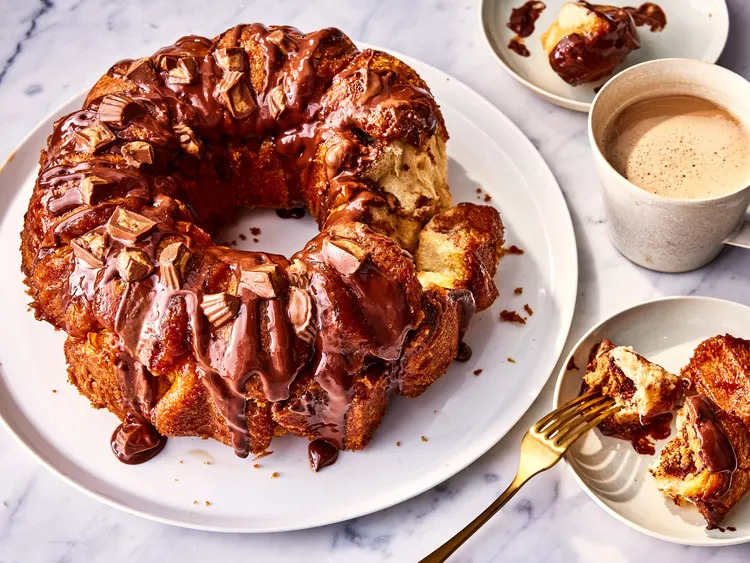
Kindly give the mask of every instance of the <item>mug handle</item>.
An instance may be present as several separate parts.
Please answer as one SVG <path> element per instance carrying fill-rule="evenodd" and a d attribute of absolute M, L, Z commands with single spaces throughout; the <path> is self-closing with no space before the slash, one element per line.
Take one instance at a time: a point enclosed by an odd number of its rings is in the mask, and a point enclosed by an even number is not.
<path fill-rule="evenodd" d="M 744 219 L 736 231 L 725 240 L 725 244 L 746 248 L 750 249 L 750 216 L 746 215 Z M 747 212 L 750 213 L 750 208 Z"/>

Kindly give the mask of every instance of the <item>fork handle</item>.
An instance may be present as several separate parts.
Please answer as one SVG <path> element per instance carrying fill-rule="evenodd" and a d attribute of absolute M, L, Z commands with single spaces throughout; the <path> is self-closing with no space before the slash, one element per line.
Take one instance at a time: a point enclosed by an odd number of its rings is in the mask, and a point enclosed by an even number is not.
<path fill-rule="evenodd" d="M 420 561 L 420 563 L 443 563 L 452 554 L 470 537 L 504 506 L 530 478 L 534 476 L 538 471 L 531 473 L 524 471 L 520 467 L 512 482 L 504 492 L 490 505 L 479 515 L 454 536 L 437 549 Z"/>

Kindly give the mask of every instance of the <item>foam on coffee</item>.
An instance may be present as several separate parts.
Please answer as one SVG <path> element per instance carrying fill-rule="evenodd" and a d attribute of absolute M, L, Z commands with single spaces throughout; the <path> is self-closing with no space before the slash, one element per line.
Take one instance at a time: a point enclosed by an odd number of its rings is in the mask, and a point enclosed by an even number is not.
<path fill-rule="evenodd" d="M 650 192 L 672 198 L 687 199 L 709 198 L 731 193 L 746 186 L 750 181 L 750 135 L 746 126 L 730 113 L 712 102 L 695 96 L 671 95 L 647 99 L 628 106 L 615 117 L 605 133 L 604 152 L 607 159 L 617 171 L 635 185 Z"/>

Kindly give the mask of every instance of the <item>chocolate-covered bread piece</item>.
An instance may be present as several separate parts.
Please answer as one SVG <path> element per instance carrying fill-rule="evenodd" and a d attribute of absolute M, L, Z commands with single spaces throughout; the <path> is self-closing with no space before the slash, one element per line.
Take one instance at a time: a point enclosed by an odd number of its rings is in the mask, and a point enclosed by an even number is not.
<path fill-rule="evenodd" d="M 721 409 L 706 395 L 694 395 L 687 398 L 677 417 L 677 432 L 674 438 L 667 443 L 660 453 L 659 460 L 650 470 L 659 489 L 679 505 L 689 503 L 695 506 L 704 517 L 709 528 L 713 528 L 722 522 L 725 516 L 750 489 L 750 434 L 747 427 L 740 418 Z"/>
<path fill-rule="evenodd" d="M 582 392 L 599 391 L 604 395 L 613 398 L 622 409 L 598 426 L 603 434 L 630 441 L 639 453 L 654 454 L 654 446 L 651 438 L 661 439 L 669 436 L 669 427 L 672 417 L 671 413 L 682 396 L 683 387 L 678 377 L 636 353 L 631 347 L 616 346 L 607 339 L 603 339 L 587 369 L 584 379 Z"/>
<path fill-rule="evenodd" d="M 624 9 L 607 5 L 597 5 L 586 2 L 569 2 L 563 6 L 557 18 L 541 37 L 542 45 L 553 70 L 567 83 L 573 85 L 597 81 L 611 74 L 631 51 L 640 47 L 636 26 L 630 13 Z"/>
<path fill-rule="evenodd" d="M 677 417 L 678 433 L 662 450 L 659 461 L 651 470 L 661 491 L 679 504 L 686 502 L 694 504 L 705 518 L 709 528 L 717 526 L 728 512 L 750 489 L 750 409 L 747 398 L 750 387 L 750 341 L 728 335 L 715 336 L 700 343 L 696 348 L 687 366 L 682 369 L 681 376 L 690 386 L 689 393 L 698 393 L 687 398 Z"/>

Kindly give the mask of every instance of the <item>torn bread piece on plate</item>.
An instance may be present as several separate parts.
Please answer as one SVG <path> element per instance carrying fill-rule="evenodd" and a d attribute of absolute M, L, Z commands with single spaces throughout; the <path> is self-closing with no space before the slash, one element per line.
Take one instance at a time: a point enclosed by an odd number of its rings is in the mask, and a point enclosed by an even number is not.
<path fill-rule="evenodd" d="M 750 425 L 750 358 L 750 341 L 726 334 L 715 336 L 702 342 L 697 346 L 689 363 L 681 372 L 682 378 L 690 382 L 696 391 L 709 397 L 723 410 L 741 418 L 746 425 Z"/>
<path fill-rule="evenodd" d="M 641 47 L 635 23 L 630 13 L 625 9 L 608 5 L 597 5 L 581 1 L 565 3 L 553 24 L 541 35 L 542 47 L 547 55 L 551 68 L 566 82 L 574 86 L 585 83 L 595 82 L 612 74 L 617 66 L 622 63 L 631 51 Z"/>
<path fill-rule="evenodd" d="M 683 386 L 679 378 L 658 365 L 645 359 L 628 346 L 616 346 L 606 338 L 601 341 L 587 368 L 581 392 L 595 391 L 612 398 L 621 409 L 598 426 L 602 434 L 630 441 L 637 452 L 652 455 L 655 451 L 652 439 L 663 439 L 669 436 L 672 412 L 682 397 Z"/>
<path fill-rule="evenodd" d="M 689 382 L 696 395 L 689 397 L 677 416 L 677 435 L 662 450 L 659 461 L 651 470 L 661 491 L 679 505 L 693 503 L 704 517 L 710 529 L 717 526 L 732 507 L 743 497 L 750 487 L 750 404 L 747 399 L 750 388 L 750 341 L 728 335 L 718 335 L 702 342 L 697 346 L 689 363 L 681 372 L 683 380 Z"/>
<path fill-rule="evenodd" d="M 667 443 L 660 453 L 659 460 L 650 470 L 660 491 L 680 506 L 690 503 L 694 505 L 706 520 L 708 529 L 717 528 L 729 511 L 746 493 L 750 487 L 750 434 L 746 426 L 740 418 L 724 411 L 705 395 L 694 395 L 687 398 L 677 415 L 677 431 L 675 437 Z"/>

